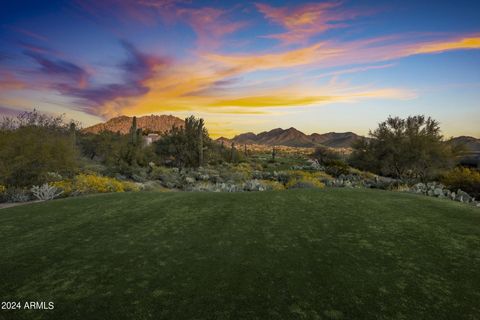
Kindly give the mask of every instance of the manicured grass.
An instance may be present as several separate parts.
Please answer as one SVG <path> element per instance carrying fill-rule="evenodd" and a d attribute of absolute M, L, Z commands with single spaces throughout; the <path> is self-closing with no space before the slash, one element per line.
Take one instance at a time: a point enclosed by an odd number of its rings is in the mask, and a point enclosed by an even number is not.
<path fill-rule="evenodd" d="M 0 210 L 0 301 L 54 301 L 54 311 L 31 310 L 11 311 L 0 310 L 0 318 L 15 319 L 433 319 L 480 319 L 480 210 L 459 203 L 414 195 L 372 190 L 327 189 L 253 193 L 140 193 L 100 195 L 60 200 Z"/>

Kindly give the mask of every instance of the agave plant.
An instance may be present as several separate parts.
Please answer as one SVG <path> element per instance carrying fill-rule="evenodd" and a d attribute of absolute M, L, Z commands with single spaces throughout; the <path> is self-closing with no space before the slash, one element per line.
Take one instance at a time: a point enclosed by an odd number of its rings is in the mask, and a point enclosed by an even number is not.
<path fill-rule="evenodd" d="M 40 186 L 33 186 L 31 189 L 32 194 L 39 200 L 51 200 L 56 198 L 62 194 L 64 192 L 53 186 L 46 183 Z"/>

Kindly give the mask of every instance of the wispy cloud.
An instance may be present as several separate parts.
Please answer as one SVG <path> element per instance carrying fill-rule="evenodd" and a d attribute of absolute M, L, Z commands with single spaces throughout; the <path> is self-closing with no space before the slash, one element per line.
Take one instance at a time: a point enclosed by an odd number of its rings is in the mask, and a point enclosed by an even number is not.
<path fill-rule="evenodd" d="M 228 17 L 229 11 L 222 9 L 208 7 L 203 8 L 178 8 L 176 11 L 177 16 L 192 27 L 197 35 L 197 42 L 200 49 L 207 49 L 211 50 L 219 46 L 221 39 L 225 36 L 232 33 L 245 26 L 246 26 L 246 22 L 240 21 L 230 21 Z"/>
<path fill-rule="evenodd" d="M 9 71 L 0 71 L 0 91 L 25 89 L 24 88 L 28 87 L 28 84 L 21 80 L 17 78 L 15 74 Z"/>
<path fill-rule="evenodd" d="M 306 43 L 311 37 L 324 32 L 330 29 L 345 27 L 347 26 L 346 21 L 352 20 L 358 16 L 367 14 L 367 12 L 358 10 L 344 9 L 341 2 L 336 1 L 334 2 L 328 2 L 303 4 L 292 7 L 274 7 L 270 5 L 262 3 L 256 3 L 257 9 L 271 22 L 282 26 L 286 31 L 282 33 L 267 35 L 265 37 L 277 39 L 285 44 Z"/>
<path fill-rule="evenodd" d="M 450 50 L 467 49 L 480 49 L 480 37 L 466 37 L 435 41 L 418 41 L 400 38 L 394 43 L 383 37 L 347 42 L 324 41 L 300 49 L 288 50 L 275 53 L 263 54 L 234 54 L 230 55 L 208 54 L 202 55 L 206 59 L 221 64 L 237 72 L 248 72 L 262 70 L 289 68 L 311 65 L 325 67 L 382 62 L 425 53 L 437 53 Z"/>
<path fill-rule="evenodd" d="M 87 83 L 89 75 L 87 71 L 83 68 L 71 62 L 64 60 L 60 59 L 56 59 L 56 60 L 48 58 L 40 53 L 32 51 L 25 51 L 24 54 L 35 60 L 40 67 L 38 71 L 45 75 L 61 78 L 68 81 L 73 81 L 77 86 L 81 87 L 85 87 Z"/>

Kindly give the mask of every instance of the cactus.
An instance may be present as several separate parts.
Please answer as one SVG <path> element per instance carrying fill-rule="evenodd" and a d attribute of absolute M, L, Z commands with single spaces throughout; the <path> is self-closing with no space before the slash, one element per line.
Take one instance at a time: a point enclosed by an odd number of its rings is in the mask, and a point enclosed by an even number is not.
<path fill-rule="evenodd" d="M 276 154 L 276 150 L 275 146 L 273 146 L 272 151 L 272 161 L 275 161 Z"/>
<path fill-rule="evenodd" d="M 198 131 L 198 149 L 199 157 L 198 162 L 199 166 L 202 166 L 204 161 L 203 139 L 203 133 L 204 123 L 203 119 L 201 119 L 199 120 Z"/>
<path fill-rule="evenodd" d="M 72 144 L 72 148 L 74 152 L 76 148 L 76 126 L 74 122 L 71 122 L 70 125 L 70 135 Z"/>
<path fill-rule="evenodd" d="M 236 143 L 232 142 L 231 147 L 231 153 L 230 158 L 231 162 L 234 162 L 235 160 L 235 144 Z"/>
<path fill-rule="evenodd" d="M 136 134 L 136 140 L 137 144 L 141 144 L 142 142 L 143 133 L 142 128 L 138 128 Z"/>
<path fill-rule="evenodd" d="M 132 144 L 135 145 L 137 144 L 138 137 L 137 126 L 137 120 L 135 116 L 134 116 L 132 121 L 132 125 L 130 130 L 131 140 Z"/>
<path fill-rule="evenodd" d="M 247 156 L 248 155 L 247 152 L 247 146 L 248 145 L 244 144 L 244 155 Z"/>

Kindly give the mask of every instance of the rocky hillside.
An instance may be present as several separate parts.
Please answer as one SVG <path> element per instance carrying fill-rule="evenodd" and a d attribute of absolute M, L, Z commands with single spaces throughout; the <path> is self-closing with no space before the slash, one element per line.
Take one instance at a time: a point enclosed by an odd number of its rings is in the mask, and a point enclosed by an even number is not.
<path fill-rule="evenodd" d="M 351 146 L 353 142 L 363 137 L 351 132 L 339 133 L 332 132 L 323 134 L 314 133 L 310 135 L 307 135 L 300 131 L 292 127 L 288 129 L 283 129 L 279 128 L 257 134 L 250 132 L 241 134 L 236 136 L 232 139 L 227 139 L 223 137 L 216 140 L 227 142 L 234 142 L 237 144 L 250 144 L 273 145 L 296 147 L 314 147 L 320 145 L 337 148 L 347 148 Z"/>
<path fill-rule="evenodd" d="M 149 116 L 137 117 L 137 127 L 149 132 L 162 133 L 168 131 L 174 126 L 184 126 L 184 120 L 171 115 L 151 115 Z M 97 133 L 104 131 L 117 132 L 124 134 L 128 133 L 132 124 L 133 117 L 124 116 L 120 116 L 111 119 L 104 123 L 97 124 L 83 129 L 84 132 Z"/>
<path fill-rule="evenodd" d="M 467 150 L 465 151 L 470 152 L 480 152 L 480 139 L 468 136 L 461 136 L 453 138 L 452 139 L 448 141 L 456 145 L 463 145 Z"/>

